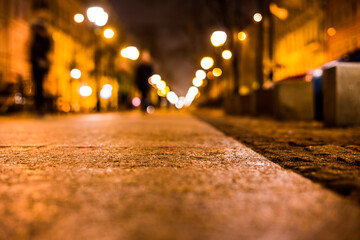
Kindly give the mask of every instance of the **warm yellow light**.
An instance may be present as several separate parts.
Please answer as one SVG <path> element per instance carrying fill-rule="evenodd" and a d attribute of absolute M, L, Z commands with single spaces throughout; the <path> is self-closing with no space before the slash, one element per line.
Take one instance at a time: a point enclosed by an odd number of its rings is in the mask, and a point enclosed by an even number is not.
<path fill-rule="evenodd" d="M 135 47 L 132 46 L 124 48 L 121 50 L 121 55 L 122 57 L 130 59 L 135 61 L 136 60 L 139 58 L 140 54 L 139 50 Z"/>
<path fill-rule="evenodd" d="M 176 104 L 177 103 L 179 99 L 177 95 L 173 92 L 171 91 L 167 93 L 166 97 L 169 102 L 173 104 Z"/>
<path fill-rule="evenodd" d="M 209 71 L 207 74 L 207 78 L 211 80 L 212 79 L 214 79 L 214 76 L 212 71 Z"/>
<path fill-rule="evenodd" d="M 113 38 L 115 34 L 113 30 L 109 28 L 107 29 L 105 29 L 104 32 L 104 37 L 108 39 Z"/>
<path fill-rule="evenodd" d="M 192 82 L 195 87 L 199 87 L 203 85 L 203 79 L 202 79 L 195 77 Z"/>
<path fill-rule="evenodd" d="M 215 31 L 211 36 L 210 40 L 213 45 L 213 46 L 218 47 L 224 45 L 225 41 L 226 43 L 227 38 L 227 34 L 223 31 Z"/>
<path fill-rule="evenodd" d="M 155 74 L 151 76 L 150 79 L 151 84 L 155 85 L 161 81 L 161 76 L 157 74 Z"/>
<path fill-rule="evenodd" d="M 271 13 L 275 16 L 282 20 L 284 20 L 288 17 L 288 13 L 287 9 L 278 7 L 276 3 L 270 3 L 269 8 Z"/>
<path fill-rule="evenodd" d="M 331 27 L 327 29 L 327 32 L 330 37 L 337 35 L 336 34 L 336 29 L 332 27 Z"/>
<path fill-rule="evenodd" d="M 158 89 L 157 92 L 158 95 L 162 97 L 165 97 L 166 95 L 166 94 L 165 90 L 162 90 Z"/>
<path fill-rule="evenodd" d="M 240 41 L 244 41 L 246 38 L 247 37 L 245 32 L 239 32 L 238 34 L 238 38 Z"/>
<path fill-rule="evenodd" d="M 219 68 L 214 68 L 212 73 L 214 73 L 212 74 L 216 77 L 220 77 L 222 74 L 222 70 Z"/>
<path fill-rule="evenodd" d="M 239 93 L 242 97 L 243 96 L 250 94 L 251 91 L 249 87 L 247 86 L 241 86 L 239 89 Z"/>
<path fill-rule="evenodd" d="M 72 69 L 70 72 L 70 76 L 75 79 L 80 79 L 81 75 L 81 71 L 78 69 Z"/>
<path fill-rule="evenodd" d="M 83 22 L 85 18 L 83 14 L 77 13 L 79 14 L 75 14 L 74 17 L 74 21 L 78 23 L 82 23 Z"/>
<path fill-rule="evenodd" d="M 254 21 L 257 22 L 261 22 L 262 20 L 262 15 L 259 13 L 255 13 L 253 17 Z"/>
<path fill-rule="evenodd" d="M 206 70 L 210 69 L 213 65 L 214 64 L 214 60 L 210 57 L 204 57 L 203 59 L 202 57 L 201 63 L 201 67 Z"/>
<path fill-rule="evenodd" d="M 197 70 L 196 73 L 196 77 L 199 79 L 205 79 L 206 78 L 206 74 L 205 71 L 201 70 Z"/>
<path fill-rule="evenodd" d="M 87 16 L 90 22 L 94 22 L 93 23 L 98 26 L 103 26 L 107 23 L 108 19 L 108 14 L 105 12 L 103 8 L 99 7 L 92 7 L 87 10 Z"/>
<path fill-rule="evenodd" d="M 92 88 L 89 86 L 81 86 L 79 90 L 80 95 L 83 97 L 87 97 L 91 95 L 92 93 Z"/>
<path fill-rule="evenodd" d="M 222 57 L 227 60 L 231 59 L 232 55 L 231 51 L 227 50 L 224 50 L 222 53 Z"/>
<path fill-rule="evenodd" d="M 166 86 L 166 82 L 165 81 L 161 81 L 157 83 L 156 86 L 159 90 L 165 90 Z"/>

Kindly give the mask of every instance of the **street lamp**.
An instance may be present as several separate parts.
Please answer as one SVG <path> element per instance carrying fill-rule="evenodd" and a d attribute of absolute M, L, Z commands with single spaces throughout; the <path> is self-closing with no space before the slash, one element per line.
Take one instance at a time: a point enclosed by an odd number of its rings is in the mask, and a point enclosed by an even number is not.
<path fill-rule="evenodd" d="M 99 7 L 90 7 L 92 8 L 88 8 L 87 12 L 87 16 L 90 22 L 94 23 L 97 26 L 101 26 L 99 27 L 106 25 L 106 24 L 108 20 L 108 15 L 104 10 L 103 8 Z"/>
<path fill-rule="evenodd" d="M 206 74 L 204 70 L 197 70 L 195 75 L 197 75 L 195 76 L 199 79 L 205 79 L 206 78 Z"/>
<path fill-rule="evenodd" d="M 122 57 L 127 58 L 134 61 L 138 59 L 140 55 L 140 54 L 139 50 L 135 47 L 134 46 L 130 46 L 130 47 L 123 48 L 121 51 L 121 55 Z"/>
<path fill-rule="evenodd" d="M 232 55 L 231 51 L 227 50 L 224 50 L 222 53 L 222 57 L 226 60 L 227 60 L 231 59 Z"/>
<path fill-rule="evenodd" d="M 257 22 L 261 22 L 263 17 L 262 16 L 260 13 L 255 13 L 253 17 L 254 21 Z"/>
<path fill-rule="evenodd" d="M 214 60 L 210 57 L 204 57 L 203 59 L 202 57 L 201 63 L 201 67 L 206 70 L 210 69 L 214 64 Z"/>
<path fill-rule="evenodd" d="M 210 40 L 211 40 L 212 45 L 216 47 L 219 47 L 224 45 L 227 39 L 227 34 L 223 31 L 215 31 L 211 36 Z"/>
<path fill-rule="evenodd" d="M 74 17 L 74 21 L 78 23 L 82 23 L 83 22 L 85 18 L 83 14 L 77 13 L 79 14 L 75 14 Z"/>
<path fill-rule="evenodd" d="M 105 38 L 109 39 L 113 38 L 115 34 L 113 30 L 109 28 L 108 28 L 104 30 L 104 34 L 103 32 Z"/>
<path fill-rule="evenodd" d="M 96 109 L 99 113 L 100 109 L 100 86 L 99 69 L 99 65 L 102 53 L 101 52 L 100 41 L 95 28 L 94 32 L 95 40 L 94 63 L 94 71 L 96 86 Z M 95 27 L 100 27 L 105 26 L 108 20 L 108 15 L 104 10 L 103 8 L 99 7 L 92 7 L 88 8 L 86 13 L 87 17 L 90 22 L 94 23 Z M 82 23 L 83 22 L 85 18 L 83 14 L 77 13 L 74 17 L 74 21 L 78 23 Z M 114 35 L 114 31 L 110 29 L 106 29 L 104 32 L 104 37 L 107 38 L 112 38 Z M 85 89 L 87 88 L 82 88 Z"/>
<path fill-rule="evenodd" d="M 247 36 L 245 32 L 239 32 L 238 34 L 238 38 L 240 41 L 244 41 L 245 40 Z"/>

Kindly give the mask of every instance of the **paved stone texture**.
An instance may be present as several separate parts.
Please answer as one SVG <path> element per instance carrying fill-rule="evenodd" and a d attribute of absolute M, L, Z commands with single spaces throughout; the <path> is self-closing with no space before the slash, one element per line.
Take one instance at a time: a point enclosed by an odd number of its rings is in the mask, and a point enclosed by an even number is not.
<path fill-rule="evenodd" d="M 211 124 L 228 135 L 238 140 L 267 158 L 285 168 L 296 172 L 356 202 L 360 205 L 360 126 L 356 126 L 344 128 L 325 128 L 321 122 L 280 121 L 276 121 L 272 119 L 232 116 L 226 116 L 218 111 L 202 111 L 198 116 L 205 121 Z"/>
<path fill-rule="evenodd" d="M 286 170 L 206 124 L 186 114 L 159 114 L 144 116 L 137 113 L 119 114 L 87 115 L 61 117 L 48 117 L 44 119 L 18 119 L 0 118 L 0 239 L 234 239 L 360 239 L 360 209 L 357 205 L 292 172 Z"/>

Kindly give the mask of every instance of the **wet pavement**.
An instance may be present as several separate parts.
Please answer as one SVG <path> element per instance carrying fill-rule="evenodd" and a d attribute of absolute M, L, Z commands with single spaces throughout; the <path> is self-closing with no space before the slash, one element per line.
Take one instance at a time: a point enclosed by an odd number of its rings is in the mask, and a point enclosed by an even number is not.
<path fill-rule="evenodd" d="M 16 118 L 0 118 L 0 239 L 360 239 L 360 209 L 358 205 L 293 172 L 284 169 L 207 124 L 185 113 L 162 113 L 147 115 L 134 112 L 123 113 L 49 117 L 42 119 Z"/>

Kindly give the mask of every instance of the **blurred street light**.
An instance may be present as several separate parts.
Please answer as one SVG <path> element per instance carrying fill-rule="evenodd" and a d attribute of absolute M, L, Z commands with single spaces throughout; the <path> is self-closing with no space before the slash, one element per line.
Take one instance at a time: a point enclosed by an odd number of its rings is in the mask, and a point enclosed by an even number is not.
<path fill-rule="evenodd" d="M 108 84 L 105 84 L 100 92 L 100 96 L 104 99 L 109 99 L 112 95 L 112 89 L 113 89 L 112 85 Z"/>
<path fill-rule="evenodd" d="M 179 98 L 176 104 L 175 105 L 176 108 L 179 109 L 183 108 L 185 103 L 185 98 L 183 97 L 179 97 Z"/>
<path fill-rule="evenodd" d="M 224 50 L 222 53 L 222 57 L 227 60 L 231 59 L 232 55 L 231 51 L 227 50 Z"/>
<path fill-rule="evenodd" d="M 161 81 L 161 76 L 157 74 L 155 74 L 151 76 L 150 79 L 151 84 L 155 85 Z"/>
<path fill-rule="evenodd" d="M 74 21 L 78 23 L 82 23 L 85 19 L 84 15 L 79 13 L 77 14 L 75 14 L 74 19 Z"/>
<path fill-rule="evenodd" d="M 254 21 L 257 22 L 261 22 L 263 17 L 262 16 L 260 13 L 255 13 L 253 17 Z"/>
<path fill-rule="evenodd" d="M 201 70 L 197 70 L 196 73 L 196 77 L 199 79 L 205 79 L 206 78 L 206 74 L 205 71 Z"/>
<path fill-rule="evenodd" d="M 81 86 L 79 90 L 80 95 L 83 97 L 87 97 L 91 95 L 92 93 L 92 88 L 89 86 Z"/>
<path fill-rule="evenodd" d="M 269 8 L 271 13 L 275 16 L 282 20 L 284 20 L 288 17 L 288 13 L 287 9 L 278 7 L 276 3 L 270 3 Z"/>
<path fill-rule="evenodd" d="M 179 99 L 175 92 L 171 91 L 167 93 L 166 97 L 169 102 L 173 104 L 176 104 L 177 103 Z"/>
<path fill-rule="evenodd" d="M 220 77 L 222 74 L 222 70 L 219 68 L 214 68 L 213 71 L 213 75 L 216 77 Z"/>
<path fill-rule="evenodd" d="M 132 100 L 132 105 L 135 107 L 139 107 L 141 104 L 141 99 L 138 97 L 134 97 Z"/>
<path fill-rule="evenodd" d="M 195 87 L 199 87 L 203 85 L 203 79 L 202 79 L 195 77 L 192 82 Z"/>
<path fill-rule="evenodd" d="M 212 35 L 210 39 L 211 39 L 211 42 L 213 46 L 218 47 L 223 46 L 225 43 L 227 39 L 227 34 L 223 31 L 215 31 Z"/>
<path fill-rule="evenodd" d="M 327 29 L 327 34 L 331 37 L 335 36 L 336 34 L 336 29 L 332 27 L 331 27 Z"/>
<path fill-rule="evenodd" d="M 108 20 L 108 15 L 104 10 L 103 8 L 99 7 L 92 7 L 87 10 L 87 16 L 90 22 L 92 22 L 96 25 L 98 26 L 102 26 L 106 25 L 106 24 Z"/>
<path fill-rule="evenodd" d="M 210 69 L 213 65 L 214 64 L 214 60 L 210 57 L 204 57 L 203 59 L 202 57 L 201 63 L 201 67 L 206 70 Z"/>
<path fill-rule="evenodd" d="M 161 81 L 157 83 L 156 86 L 159 90 L 165 90 L 166 86 L 166 82 L 165 81 Z"/>
<path fill-rule="evenodd" d="M 238 38 L 240 41 L 244 41 L 246 38 L 247 37 L 245 32 L 239 32 L 238 34 Z"/>
<path fill-rule="evenodd" d="M 108 28 L 104 30 L 104 37 L 108 39 L 109 39 L 113 38 L 115 34 L 113 30 L 109 28 Z"/>
<path fill-rule="evenodd" d="M 75 79 L 80 79 L 81 75 L 81 71 L 78 69 L 72 69 L 70 72 L 71 77 Z"/>
<path fill-rule="evenodd" d="M 140 55 L 140 54 L 139 50 L 135 47 L 134 46 L 130 46 L 130 47 L 123 48 L 121 51 L 121 56 L 125 58 L 127 58 L 131 60 L 135 60 L 134 61 L 138 59 Z"/>

